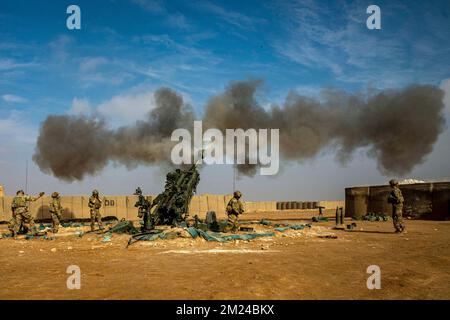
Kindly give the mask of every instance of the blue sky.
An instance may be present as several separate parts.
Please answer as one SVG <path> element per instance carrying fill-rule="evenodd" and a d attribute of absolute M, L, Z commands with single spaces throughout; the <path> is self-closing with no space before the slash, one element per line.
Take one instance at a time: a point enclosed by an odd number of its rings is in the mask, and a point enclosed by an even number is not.
<path fill-rule="evenodd" d="M 334 87 L 353 92 L 374 89 L 399 88 L 412 83 L 427 83 L 440 86 L 450 94 L 450 1 L 159 1 L 155 0 L 65 1 L 0 1 L 0 185 L 4 185 L 10 195 L 23 185 L 25 161 L 31 158 L 40 123 L 50 114 L 85 113 L 96 112 L 105 117 L 113 126 L 132 123 L 152 108 L 152 92 L 160 86 L 167 86 L 181 93 L 200 115 L 208 98 L 221 92 L 230 81 L 256 78 L 264 80 L 264 88 L 259 97 L 262 104 L 281 103 L 290 89 L 314 97 L 323 87 Z M 332 154 L 326 154 L 308 163 L 286 165 L 281 174 L 275 178 L 258 177 L 239 181 L 238 186 L 252 199 L 297 199 L 342 198 L 344 185 L 382 183 L 387 179 L 377 171 L 375 163 L 361 152 L 345 167 L 336 163 Z M 128 193 L 140 184 L 150 193 L 157 193 L 162 187 L 162 176 L 157 168 L 138 168 L 130 172 L 123 168 L 110 166 L 100 176 L 69 184 L 43 174 L 30 160 L 30 191 L 37 192 L 43 185 L 69 193 L 86 193 L 95 185 L 107 193 Z M 445 161 L 450 155 L 448 130 L 441 137 L 428 161 L 411 173 L 417 179 L 437 179 L 450 177 L 450 168 Z M 204 170 L 200 191 L 214 193 L 230 192 L 231 168 L 211 168 Z M 366 26 L 366 7 L 375 3 L 381 8 L 382 30 L 368 30 Z M 66 7 L 76 3 L 81 9 L 81 30 L 67 30 L 66 25 Z"/>

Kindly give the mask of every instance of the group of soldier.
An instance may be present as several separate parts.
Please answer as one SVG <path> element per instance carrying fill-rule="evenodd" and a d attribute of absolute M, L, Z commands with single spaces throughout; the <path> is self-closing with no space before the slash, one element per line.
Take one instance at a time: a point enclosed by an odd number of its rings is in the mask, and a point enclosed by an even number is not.
<path fill-rule="evenodd" d="M 238 231 L 239 225 L 238 221 L 239 219 L 239 215 L 243 214 L 245 210 L 243 202 L 241 201 L 242 193 L 239 191 L 235 191 L 232 198 L 229 201 L 226 207 L 226 213 L 228 217 L 227 222 L 227 226 L 224 231 L 234 233 Z M 140 188 L 137 188 L 134 194 L 138 196 L 138 199 L 134 206 L 138 208 L 138 217 L 143 219 L 142 231 L 149 230 L 152 226 L 151 218 L 150 214 L 150 210 L 153 205 L 149 200 L 144 197 Z"/>
<path fill-rule="evenodd" d="M 34 219 L 29 209 L 30 202 L 33 202 L 41 198 L 46 193 L 42 192 L 37 196 L 33 197 L 25 194 L 24 190 L 18 190 L 15 197 L 13 198 L 11 206 L 12 212 L 12 217 L 9 223 L 8 227 L 11 232 L 13 237 L 17 236 L 21 232 L 25 233 L 36 234 L 37 230 Z M 49 211 L 51 215 L 52 223 L 52 232 L 57 234 L 62 218 L 63 209 L 61 205 L 60 196 L 59 192 L 53 192 L 51 195 L 51 200 L 49 206 Z M 102 203 L 97 190 L 93 190 L 92 194 L 89 199 L 88 205 L 90 209 L 91 223 L 91 230 L 95 231 L 95 223 L 97 223 L 100 230 L 104 229 L 101 218 L 100 210 Z"/>
<path fill-rule="evenodd" d="M 43 196 L 43 191 L 36 198 L 25 194 L 23 190 L 19 190 L 13 199 L 11 207 L 12 211 L 12 218 L 8 227 L 14 237 L 21 231 L 35 234 L 37 231 L 33 216 L 30 212 L 29 207 L 30 202 L 34 202 Z M 404 199 L 397 180 L 390 180 L 389 183 L 392 189 L 387 200 L 392 206 L 392 214 L 394 227 L 396 233 L 406 232 L 402 216 Z M 229 201 L 226 207 L 226 213 L 228 217 L 227 222 L 226 232 L 237 232 L 239 225 L 239 216 L 244 213 L 244 205 L 241 200 L 242 194 L 240 191 L 235 191 L 232 198 Z M 91 225 L 91 230 L 95 231 L 95 224 L 97 223 L 100 230 L 104 230 L 100 209 L 102 205 L 98 190 L 93 190 L 88 203 L 90 210 Z M 49 210 L 52 220 L 52 232 L 57 234 L 62 217 L 62 213 L 63 209 L 61 205 L 60 196 L 58 192 L 51 193 L 51 201 L 49 205 Z M 140 189 L 135 192 L 140 197 L 135 207 L 138 207 L 138 217 L 143 219 L 145 228 L 149 217 L 150 203 L 147 201 L 143 201 L 144 198 Z"/>

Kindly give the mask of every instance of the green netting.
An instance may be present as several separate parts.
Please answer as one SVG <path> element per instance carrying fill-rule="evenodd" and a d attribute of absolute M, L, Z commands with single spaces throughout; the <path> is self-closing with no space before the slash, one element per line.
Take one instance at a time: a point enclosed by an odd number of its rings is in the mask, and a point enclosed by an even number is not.
<path fill-rule="evenodd" d="M 116 233 L 121 234 L 125 233 L 132 234 L 138 234 L 139 232 L 139 230 L 133 226 L 133 222 L 128 220 L 129 221 L 124 221 L 120 222 L 109 230 L 109 233 Z"/>
<path fill-rule="evenodd" d="M 306 224 L 302 225 L 292 225 L 281 227 L 275 227 L 277 228 L 273 229 L 279 232 L 283 232 L 290 229 L 297 230 L 301 230 L 307 227 L 308 228 L 312 227 L 311 226 L 310 224 Z"/>
<path fill-rule="evenodd" d="M 290 226 L 291 229 L 296 230 L 301 230 L 307 227 L 307 228 L 311 228 L 311 224 L 305 224 L 301 225 L 294 225 Z"/>
<path fill-rule="evenodd" d="M 193 238 L 201 237 L 207 241 L 223 242 L 235 240 L 251 240 L 260 237 L 272 236 L 276 235 L 272 232 L 260 233 L 237 234 L 226 235 L 219 233 L 215 232 L 211 232 L 205 231 L 191 227 L 187 229 L 189 233 Z"/>
<path fill-rule="evenodd" d="M 329 221 L 327 217 L 323 217 L 317 216 L 318 217 L 313 217 L 312 220 L 314 222 L 327 222 Z"/>
<path fill-rule="evenodd" d="M 271 231 L 269 232 L 258 232 L 242 234 L 226 234 L 218 232 L 208 231 L 203 230 L 199 228 L 191 227 L 187 228 L 184 228 L 189 234 L 192 238 L 202 238 L 207 241 L 220 242 L 224 242 L 236 240 L 240 240 L 247 241 L 252 240 L 256 238 L 263 237 L 271 237 L 275 236 L 275 233 Z M 139 241 L 153 241 L 159 239 L 172 239 L 178 237 L 175 233 L 167 232 L 169 233 L 162 232 L 157 234 L 151 233 L 140 234 L 134 235 L 130 239 L 129 244 Z M 312 226 L 309 224 L 305 224 L 301 225 L 282 225 L 281 227 L 277 227 L 273 230 L 280 232 L 283 232 L 290 229 L 295 230 L 301 230 L 305 228 L 309 228 Z"/>

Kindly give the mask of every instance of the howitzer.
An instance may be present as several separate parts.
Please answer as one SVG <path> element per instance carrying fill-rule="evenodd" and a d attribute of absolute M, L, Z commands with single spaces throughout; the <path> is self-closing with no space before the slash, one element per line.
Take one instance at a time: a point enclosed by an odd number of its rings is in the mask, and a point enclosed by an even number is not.
<path fill-rule="evenodd" d="M 148 224 L 146 222 L 147 220 L 144 216 L 144 226 L 142 232 L 134 235 L 129 239 L 127 247 L 132 244 L 143 239 L 147 236 L 155 234 L 158 230 L 152 229 L 158 225 L 167 225 L 178 226 L 181 222 L 185 221 L 188 216 L 189 204 L 195 192 L 200 179 L 196 163 L 190 169 L 186 170 L 177 169 L 167 174 L 165 190 L 154 199 L 149 209 Z M 140 201 L 138 199 L 137 206 Z M 137 195 L 142 196 L 137 193 Z"/>
<path fill-rule="evenodd" d="M 149 210 L 150 213 L 151 227 L 139 234 L 134 235 L 129 239 L 127 247 L 132 244 L 158 231 L 159 230 L 151 230 L 154 226 L 163 225 L 179 226 L 181 222 L 185 222 L 189 215 L 189 204 L 197 188 L 200 178 L 197 168 L 199 160 L 187 170 L 177 169 L 167 174 L 164 191 L 157 196 L 153 201 Z M 213 144 L 210 144 L 201 150 L 202 155 L 201 157 L 203 160 L 203 152 Z"/>
<path fill-rule="evenodd" d="M 195 192 L 200 179 L 196 163 L 187 170 L 178 169 L 168 174 L 164 191 L 156 197 L 152 203 L 151 210 L 154 225 L 171 225 L 176 226 L 181 222 L 186 220 L 189 215 L 189 204 Z"/>

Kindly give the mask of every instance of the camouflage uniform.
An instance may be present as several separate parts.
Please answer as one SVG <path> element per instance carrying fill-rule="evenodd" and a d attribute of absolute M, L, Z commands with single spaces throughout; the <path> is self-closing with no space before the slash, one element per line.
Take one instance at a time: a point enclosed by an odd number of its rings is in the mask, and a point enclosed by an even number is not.
<path fill-rule="evenodd" d="M 99 198 L 98 191 L 94 190 L 91 197 L 89 199 L 89 204 L 91 220 L 91 230 L 94 231 L 95 226 L 95 222 L 97 222 L 100 230 L 104 229 L 102 224 L 100 211 L 99 211 L 102 205 L 102 201 Z"/>
<path fill-rule="evenodd" d="M 236 232 L 237 231 L 239 227 L 238 216 L 244 212 L 244 207 L 242 202 L 240 199 L 242 195 L 240 191 L 235 191 L 234 194 L 233 198 L 229 201 L 226 208 L 226 212 L 228 216 L 227 225 L 226 231 Z"/>
<path fill-rule="evenodd" d="M 402 216 L 403 210 L 403 205 L 404 199 L 401 191 L 398 186 L 398 182 L 396 180 L 392 180 L 388 183 L 390 183 L 392 190 L 388 197 L 388 203 L 392 203 L 392 215 L 394 227 L 397 233 L 402 233 L 405 229 Z"/>
<path fill-rule="evenodd" d="M 57 233 L 59 228 L 60 221 L 62 218 L 62 208 L 59 195 L 56 191 L 52 195 L 52 202 L 51 200 L 49 211 L 50 211 L 53 224 L 53 228 L 52 229 L 53 233 Z"/>
<path fill-rule="evenodd" d="M 143 219 L 143 224 L 142 231 L 149 230 L 152 228 L 152 223 L 150 213 L 151 202 L 144 196 L 142 194 L 142 190 L 138 187 L 135 192 L 134 194 L 139 196 L 138 200 L 135 204 L 135 207 L 139 208 L 138 209 L 138 217 Z"/>
<path fill-rule="evenodd" d="M 32 197 L 24 194 L 23 190 L 19 190 L 14 198 L 13 198 L 11 207 L 13 213 L 13 217 L 10 222 L 9 227 L 13 234 L 13 236 L 17 235 L 22 226 L 26 231 L 26 232 L 31 231 L 32 234 L 36 233 L 36 229 L 34 219 L 29 211 L 29 202 L 35 201 L 41 197 L 44 194 L 42 193 L 37 197 Z"/>

